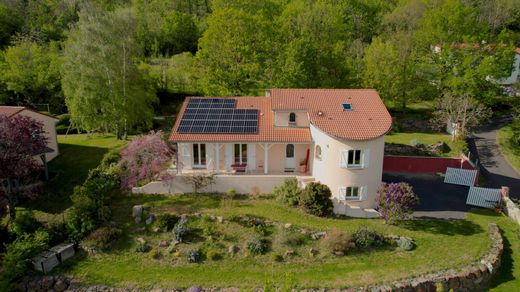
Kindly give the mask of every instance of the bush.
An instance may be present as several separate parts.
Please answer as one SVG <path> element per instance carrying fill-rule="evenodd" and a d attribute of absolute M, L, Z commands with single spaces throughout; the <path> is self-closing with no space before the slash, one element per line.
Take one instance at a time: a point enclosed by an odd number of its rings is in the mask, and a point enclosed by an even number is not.
<path fill-rule="evenodd" d="M 190 229 L 187 226 L 187 217 L 181 217 L 181 218 L 174 227 L 172 231 L 173 236 L 173 240 L 175 240 L 179 242 L 183 242 L 184 241 L 186 236 L 190 233 Z"/>
<path fill-rule="evenodd" d="M 53 246 L 64 242 L 68 240 L 69 238 L 69 231 L 65 222 L 53 222 L 55 223 L 50 223 L 47 227 L 47 231 L 49 235 L 49 245 Z"/>
<path fill-rule="evenodd" d="M 269 245 L 268 247 L 269 242 L 266 240 L 256 235 L 251 238 L 251 240 L 247 243 L 247 247 L 251 254 L 255 255 L 258 254 L 264 254 L 268 251 Z"/>
<path fill-rule="evenodd" d="M 350 248 L 351 235 L 334 229 L 334 230 L 330 231 L 327 235 L 323 240 L 325 247 L 332 253 L 338 255 L 342 255 L 348 252 Z"/>
<path fill-rule="evenodd" d="M 269 226 L 265 224 L 260 224 L 262 225 L 254 225 L 254 228 L 253 226 L 255 233 L 256 233 L 261 236 L 267 236 L 271 234 L 272 232 L 272 228 Z"/>
<path fill-rule="evenodd" d="M 418 198 L 413 191 L 411 186 L 408 184 L 403 182 L 399 183 L 392 183 L 388 184 L 383 182 L 377 192 L 376 201 L 376 209 L 381 215 L 385 222 L 389 224 L 395 224 L 410 217 L 413 211 L 413 207 L 419 202 Z"/>
<path fill-rule="evenodd" d="M 305 189 L 302 193 L 300 200 L 300 204 L 304 209 L 308 213 L 321 217 L 330 215 L 333 211 L 333 204 L 331 200 L 331 192 L 329 188 L 325 185 L 318 182 L 312 182 L 307 185 Z"/>
<path fill-rule="evenodd" d="M 159 259 L 163 256 L 162 255 L 161 251 L 156 248 L 153 248 L 150 253 L 150 257 L 153 259 Z"/>
<path fill-rule="evenodd" d="M 285 179 L 282 185 L 275 187 L 273 193 L 277 200 L 287 205 L 291 206 L 295 206 L 299 204 L 300 198 L 302 191 L 298 186 L 298 182 L 296 178 L 293 177 Z"/>
<path fill-rule="evenodd" d="M 214 250 L 209 250 L 206 254 L 207 259 L 214 261 L 219 260 L 222 258 L 222 255 L 216 251 Z"/>
<path fill-rule="evenodd" d="M 382 246 L 384 243 L 384 237 L 376 232 L 376 231 L 369 230 L 366 226 L 360 226 L 355 233 L 354 233 L 352 237 L 356 247 L 361 248 L 375 247 Z"/>
<path fill-rule="evenodd" d="M 297 233 L 287 233 L 283 239 L 283 244 L 291 247 L 295 247 L 303 245 L 306 242 L 307 238 L 308 237 L 303 234 Z"/>
<path fill-rule="evenodd" d="M 3 257 L 2 265 L 4 269 L 2 277 L 2 280 L 8 283 L 13 283 L 23 277 L 30 269 L 31 259 L 40 252 L 48 248 L 49 236 L 45 231 L 37 231 L 32 234 L 23 234 L 7 247 L 6 251 Z"/>
<path fill-rule="evenodd" d="M 103 251 L 107 250 L 112 247 L 113 243 L 118 239 L 122 232 L 121 230 L 116 228 L 110 227 L 100 227 L 91 233 L 81 242 L 81 246 L 90 252 L 94 252 Z"/>
<path fill-rule="evenodd" d="M 203 230 L 203 235 L 210 240 L 212 240 L 218 236 L 218 232 L 217 231 L 214 227 L 213 225 L 207 225 Z"/>
<path fill-rule="evenodd" d="M 271 259 L 276 262 L 283 262 L 284 258 L 282 255 L 276 253 L 272 253 L 271 255 Z"/>
<path fill-rule="evenodd" d="M 119 150 L 111 150 L 104 155 L 100 163 L 100 166 L 104 168 L 107 168 L 113 165 L 118 164 L 118 163 L 121 158 L 121 154 L 120 156 Z"/>
<path fill-rule="evenodd" d="M 161 214 L 156 217 L 155 226 L 161 230 L 166 231 L 171 231 L 179 220 L 179 216 L 172 214 Z"/>
<path fill-rule="evenodd" d="M 151 248 L 148 243 L 144 242 L 139 242 L 136 247 L 135 250 L 136 252 L 145 253 L 149 252 L 151 249 Z"/>
<path fill-rule="evenodd" d="M 193 263 L 197 263 L 201 261 L 202 260 L 202 256 L 199 250 L 190 250 L 188 253 L 188 262 Z"/>
<path fill-rule="evenodd" d="M 226 192 L 226 196 L 230 199 L 235 199 L 235 198 L 237 194 L 236 195 L 236 190 L 233 188 L 229 188 Z"/>
<path fill-rule="evenodd" d="M 97 214 L 98 214 L 98 208 L 94 201 L 90 198 L 85 196 L 72 195 L 73 206 L 68 212 L 66 221 L 69 232 L 69 237 L 72 242 L 77 243 L 96 228 L 99 222 Z"/>
<path fill-rule="evenodd" d="M 410 251 L 414 249 L 415 245 L 412 239 L 404 237 L 400 237 L 396 242 L 399 248 L 400 249 L 406 251 Z"/>
<path fill-rule="evenodd" d="M 208 175 L 202 174 L 194 174 L 190 175 L 186 175 L 182 177 L 185 183 L 191 185 L 193 189 L 193 193 L 197 194 L 202 189 L 206 187 L 215 183 L 215 179 L 213 174 Z"/>
<path fill-rule="evenodd" d="M 18 212 L 14 220 L 10 223 L 9 227 L 9 231 L 13 233 L 18 237 L 19 237 L 25 234 L 31 234 L 38 230 L 42 225 L 35 217 L 34 213 L 31 211 L 25 211 L 21 212 Z"/>

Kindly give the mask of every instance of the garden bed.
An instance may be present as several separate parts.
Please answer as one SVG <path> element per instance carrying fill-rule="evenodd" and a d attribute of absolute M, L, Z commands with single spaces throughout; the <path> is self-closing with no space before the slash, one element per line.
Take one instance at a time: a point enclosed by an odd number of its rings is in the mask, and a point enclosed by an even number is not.
<path fill-rule="evenodd" d="M 484 254 L 488 247 L 487 224 L 493 217 L 477 214 L 468 214 L 468 220 L 452 221 L 423 220 L 410 222 L 402 226 L 391 226 L 383 224 L 381 220 L 330 218 L 321 218 L 305 214 L 300 210 L 286 207 L 270 199 L 239 199 L 231 202 L 214 195 L 152 196 L 134 196 L 116 199 L 113 209 L 117 226 L 123 229 L 123 236 L 110 251 L 81 259 L 60 269 L 67 274 L 79 279 L 86 284 L 97 284 L 102 283 L 113 286 L 129 286 L 148 289 L 153 287 L 170 288 L 184 288 L 196 285 L 207 287 L 232 287 L 249 288 L 270 285 L 281 287 L 353 287 L 393 281 L 439 270 L 461 267 L 476 260 Z M 309 232 L 330 232 L 335 229 L 345 233 L 351 234 L 363 226 L 385 235 L 394 234 L 413 238 L 417 247 L 411 251 L 403 251 L 393 246 L 363 250 L 354 249 L 341 256 L 334 255 L 318 240 L 307 237 L 302 245 L 287 246 L 284 239 L 287 234 L 302 234 L 302 228 Z M 144 228 L 143 223 L 137 224 L 130 215 L 133 205 L 144 204 L 150 206 L 153 213 L 189 214 L 198 213 L 200 217 L 188 221 L 188 226 L 196 232 L 184 242 L 178 244 L 176 250 L 169 254 L 166 246 L 162 248 L 160 257 L 154 258 L 155 252 L 139 253 L 135 251 L 140 237 L 148 242 L 150 247 L 157 250 L 160 241 L 172 241 L 172 232 L 153 232 L 153 225 Z M 245 226 L 230 219 L 245 216 L 260 218 L 266 222 L 277 222 L 271 229 L 271 233 L 265 236 L 270 243 L 266 254 L 252 254 L 247 248 L 247 244 L 256 232 L 254 227 Z M 207 254 L 210 249 L 221 255 L 217 261 L 205 257 L 198 263 L 190 263 L 187 256 L 191 250 L 199 250 Z M 213 226 L 216 233 L 214 240 L 208 240 L 208 226 Z M 237 245 L 241 250 L 234 255 L 228 252 L 231 245 Z M 311 256 L 311 248 L 318 251 L 317 255 Z M 218 223 L 220 215 L 226 223 Z M 289 256 L 286 251 L 294 251 Z"/>

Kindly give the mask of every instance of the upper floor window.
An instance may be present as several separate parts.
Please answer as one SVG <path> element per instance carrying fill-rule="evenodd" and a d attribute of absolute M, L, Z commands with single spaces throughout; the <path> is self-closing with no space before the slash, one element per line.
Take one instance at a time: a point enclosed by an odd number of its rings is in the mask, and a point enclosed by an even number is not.
<path fill-rule="evenodd" d="M 289 115 L 289 126 L 296 126 L 296 114 L 293 112 L 292 111 Z"/>
<path fill-rule="evenodd" d="M 353 150 L 347 150 L 341 151 L 340 156 L 340 167 L 345 168 L 367 168 L 369 163 L 369 149 L 361 150 L 355 149 L 351 149 Z"/>

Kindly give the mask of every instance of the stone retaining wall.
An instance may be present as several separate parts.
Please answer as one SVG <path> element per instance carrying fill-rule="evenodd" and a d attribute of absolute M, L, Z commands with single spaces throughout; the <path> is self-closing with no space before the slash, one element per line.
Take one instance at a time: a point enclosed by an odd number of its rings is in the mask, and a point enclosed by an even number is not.
<path fill-rule="evenodd" d="M 424 275 L 418 277 L 396 281 L 391 283 L 377 286 L 370 286 L 346 289 L 331 289 L 327 291 L 347 292 L 364 291 L 369 291 L 373 292 L 382 291 L 448 291 L 481 291 L 486 290 L 491 280 L 498 270 L 500 266 L 503 249 L 503 239 L 497 224 L 489 224 L 489 235 L 491 239 L 491 246 L 487 253 L 477 262 L 458 270 L 450 270 Z M 80 286 L 78 282 L 74 279 L 69 279 L 59 276 L 49 276 L 35 279 L 28 279 L 17 285 L 17 291 L 69 291 L 76 292 L 133 291 L 143 291 L 138 289 L 128 288 L 113 288 L 105 286 Z M 218 291 L 223 292 L 240 291 L 240 289 L 234 288 L 211 288 L 191 287 L 185 291 L 192 292 L 214 292 Z M 152 291 L 183 291 L 185 290 L 170 290 L 156 289 Z M 310 289 L 301 291 L 326 291 L 322 289 L 319 290 Z M 261 292 L 263 289 L 255 289 L 255 291 Z"/>
<path fill-rule="evenodd" d="M 504 212 L 518 224 L 520 225 L 520 208 L 508 197 L 503 195 L 502 200 L 503 200 Z"/>

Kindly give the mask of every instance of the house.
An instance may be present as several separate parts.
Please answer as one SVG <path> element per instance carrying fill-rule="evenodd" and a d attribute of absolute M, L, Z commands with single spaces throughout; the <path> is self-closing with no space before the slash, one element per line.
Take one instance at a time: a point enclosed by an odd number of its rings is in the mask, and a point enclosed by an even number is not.
<path fill-rule="evenodd" d="M 312 181 L 319 181 L 329 186 L 332 191 L 335 213 L 358 217 L 378 216 L 374 210 L 376 191 L 381 182 L 384 150 L 384 136 L 391 128 L 391 117 L 376 91 L 372 89 L 270 89 L 265 96 L 230 97 L 189 97 L 184 101 L 169 140 L 177 144 L 177 171 L 180 176 L 196 172 L 210 172 L 216 174 L 217 182 L 212 191 L 224 191 L 231 186 L 240 193 L 255 189 L 261 192 L 269 192 L 289 175 L 297 177 L 302 186 Z"/>
<path fill-rule="evenodd" d="M 5 115 L 9 117 L 14 117 L 18 115 L 26 116 L 34 119 L 41 122 L 43 126 L 47 140 L 47 144 L 48 150 L 45 154 L 45 163 L 55 158 L 59 153 L 56 131 L 55 126 L 58 120 L 58 119 L 49 115 L 38 112 L 25 107 L 11 106 L 0 106 L 0 115 Z"/>
<path fill-rule="evenodd" d="M 512 85 L 518 82 L 519 81 L 520 73 L 520 48 L 516 48 L 515 51 L 516 55 L 515 53 L 514 61 L 513 61 L 511 74 L 509 77 L 503 78 L 498 81 L 500 85 L 508 86 Z"/>

